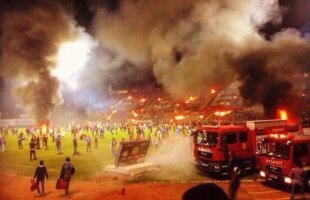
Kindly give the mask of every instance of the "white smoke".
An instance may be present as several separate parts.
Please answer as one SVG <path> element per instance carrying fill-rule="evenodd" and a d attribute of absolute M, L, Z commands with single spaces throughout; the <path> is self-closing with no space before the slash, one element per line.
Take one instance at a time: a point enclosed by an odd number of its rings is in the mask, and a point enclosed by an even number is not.
<path fill-rule="evenodd" d="M 183 179 L 188 179 L 192 177 L 196 173 L 195 169 L 191 137 L 173 136 L 163 140 L 160 149 L 148 158 L 147 161 L 156 164 L 161 165 L 165 169 L 169 169 L 169 171 L 177 172 L 172 174 L 168 174 L 164 171 L 162 175 L 165 180 L 173 180 L 182 178 Z"/>

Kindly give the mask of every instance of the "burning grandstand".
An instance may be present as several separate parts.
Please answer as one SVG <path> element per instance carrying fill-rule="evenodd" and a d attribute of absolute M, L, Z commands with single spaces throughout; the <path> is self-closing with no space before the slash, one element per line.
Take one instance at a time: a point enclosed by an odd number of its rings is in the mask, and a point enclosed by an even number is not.
<path fill-rule="evenodd" d="M 220 120 L 227 117 L 232 119 L 277 117 L 277 110 L 284 108 L 298 118 L 307 104 L 309 85 L 300 76 L 308 77 L 310 62 L 309 58 L 310 44 L 307 29 L 300 27 L 307 21 L 300 21 L 299 26 L 287 22 L 287 16 L 283 8 L 291 6 L 291 13 L 304 8 L 297 3 L 258 0 L 229 2 L 225 1 L 182 0 L 164 1 L 116 1 L 92 2 L 82 1 L 24 1 L 5 1 L 1 6 L 1 76 L 6 78 L 2 85 L 6 88 L 1 95 L 14 96 L 15 101 L 1 103 L 1 113 L 13 113 L 7 105 L 25 110 L 37 121 L 48 119 L 61 121 L 68 120 L 63 118 L 90 116 L 110 120 L 160 120 L 160 119 L 181 121 L 194 119 L 203 120 Z M 121 93 L 111 94 L 111 88 Z M 138 88 L 138 92 L 134 92 L 134 88 Z M 45 19 L 37 22 L 38 18 Z M 64 113 L 78 113 L 70 115 Z"/>

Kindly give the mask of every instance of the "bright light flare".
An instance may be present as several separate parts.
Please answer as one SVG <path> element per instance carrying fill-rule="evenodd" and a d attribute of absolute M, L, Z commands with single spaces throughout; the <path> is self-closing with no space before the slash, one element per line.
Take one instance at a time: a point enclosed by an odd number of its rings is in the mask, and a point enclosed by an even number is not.
<path fill-rule="evenodd" d="M 211 94 L 215 94 L 216 92 L 216 90 L 215 89 L 211 89 L 210 93 L 211 91 Z"/>
<path fill-rule="evenodd" d="M 51 73 L 58 78 L 61 82 L 68 86 L 72 89 L 77 89 L 78 87 L 77 78 L 82 69 L 86 66 L 89 61 L 92 49 L 96 46 L 96 42 L 87 34 L 80 31 L 79 35 L 75 40 L 63 43 L 60 47 L 56 56 L 56 68 Z"/>

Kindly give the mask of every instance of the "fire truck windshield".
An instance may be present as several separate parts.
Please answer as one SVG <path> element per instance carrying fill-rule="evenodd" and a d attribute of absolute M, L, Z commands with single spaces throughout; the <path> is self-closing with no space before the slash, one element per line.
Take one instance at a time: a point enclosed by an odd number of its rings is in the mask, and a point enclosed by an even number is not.
<path fill-rule="evenodd" d="M 196 139 L 197 144 L 201 144 L 209 146 L 216 146 L 216 145 L 218 141 L 218 133 L 216 132 L 199 131 L 198 131 L 197 134 L 197 141 Z"/>
<path fill-rule="evenodd" d="M 290 144 L 288 143 L 284 143 L 280 141 L 267 141 L 267 149 L 266 153 L 262 153 L 269 156 L 271 156 L 286 159 L 290 158 L 289 157 L 290 148 Z"/>

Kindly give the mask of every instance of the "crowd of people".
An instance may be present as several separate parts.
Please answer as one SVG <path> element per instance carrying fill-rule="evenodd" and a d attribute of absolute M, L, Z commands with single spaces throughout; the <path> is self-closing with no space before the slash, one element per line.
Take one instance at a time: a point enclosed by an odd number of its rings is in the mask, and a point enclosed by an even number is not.
<path fill-rule="evenodd" d="M 24 149 L 24 143 L 29 141 L 29 155 L 30 161 L 38 159 L 36 151 L 41 149 L 45 150 L 49 150 L 49 145 L 55 144 L 57 150 L 56 154 L 62 154 L 62 143 L 66 134 L 71 134 L 72 146 L 73 151 L 72 156 L 79 156 L 78 145 L 78 141 L 85 143 L 85 151 L 88 152 L 99 149 L 99 141 L 110 137 L 109 148 L 114 158 L 117 154 L 118 146 L 122 141 L 149 140 L 151 145 L 154 150 L 160 149 L 164 144 L 165 139 L 173 135 L 183 137 L 190 136 L 193 131 L 200 125 L 198 122 L 174 123 L 154 123 L 150 122 L 128 123 L 117 123 L 95 122 L 97 123 L 77 124 L 71 124 L 65 127 L 44 129 L 30 126 L 25 129 L 18 129 L 0 128 L 0 152 L 4 152 L 6 141 L 5 137 L 10 133 L 16 137 L 17 145 L 18 149 Z M 296 165 L 291 171 L 290 176 L 293 180 L 292 184 L 291 199 L 293 199 L 296 192 L 296 188 L 299 188 L 303 198 L 304 192 L 303 169 L 301 163 L 296 161 Z M 236 199 L 237 193 L 240 183 L 240 177 L 237 169 L 231 170 L 231 180 L 228 195 L 223 195 L 221 190 L 216 198 L 229 199 Z M 38 184 L 37 191 L 39 196 L 44 196 L 44 180 L 48 178 L 47 170 L 42 159 L 35 171 L 34 178 Z M 68 183 L 65 189 L 65 195 L 70 197 L 69 188 L 71 177 L 74 173 L 74 167 L 70 162 L 70 158 L 66 158 L 65 164 L 62 166 L 59 178 L 66 181 Z M 201 185 L 190 189 L 184 193 L 183 199 L 201 199 L 197 197 L 193 198 L 190 196 L 202 192 L 201 188 L 213 188 L 213 185 Z M 120 132 L 124 132 L 126 136 L 121 138 L 117 137 Z"/>
<path fill-rule="evenodd" d="M 178 124 L 174 123 L 156 123 L 148 122 L 130 123 L 120 122 L 108 123 L 99 121 L 95 123 L 73 124 L 59 128 L 46 128 L 29 126 L 25 129 L 9 128 L 0 128 L 0 151 L 5 151 L 5 137 L 10 133 L 16 137 L 17 148 L 21 150 L 28 147 L 29 149 L 29 161 L 37 160 L 37 156 L 38 150 L 50 150 L 51 145 L 55 146 L 57 155 L 63 154 L 62 149 L 62 145 L 66 135 L 71 135 L 65 139 L 72 137 L 71 138 L 72 142 L 72 156 L 78 156 L 81 154 L 78 150 L 78 143 L 81 142 L 85 144 L 85 151 L 88 152 L 99 149 L 99 141 L 105 139 L 108 134 L 109 136 L 109 147 L 112 155 L 116 157 L 117 148 L 121 141 L 145 140 L 144 139 L 150 140 L 151 146 L 155 149 L 159 149 L 164 143 L 164 139 L 172 135 L 183 136 L 189 136 L 193 130 L 195 130 L 198 124 L 193 122 L 181 123 Z M 121 137 L 116 135 L 123 133 Z"/>

